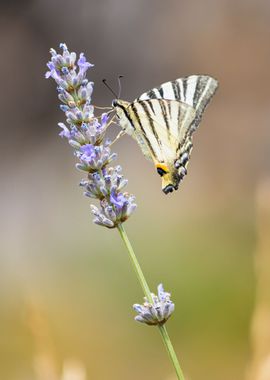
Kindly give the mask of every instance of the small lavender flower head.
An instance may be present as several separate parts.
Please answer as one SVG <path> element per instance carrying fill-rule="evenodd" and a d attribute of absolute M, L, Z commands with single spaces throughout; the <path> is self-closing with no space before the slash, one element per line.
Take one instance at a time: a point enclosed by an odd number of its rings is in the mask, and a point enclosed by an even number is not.
<path fill-rule="evenodd" d="M 59 54 L 53 49 L 50 50 L 51 58 L 47 65 L 49 71 L 46 72 L 45 77 L 54 79 L 57 85 L 58 97 L 61 102 L 60 109 L 65 113 L 66 119 L 66 124 L 58 123 L 61 129 L 60 136 L 67 139 L 69 143 L 74 149 L 74 153 L 79 162 L 76 164 L 76 168 L 83 172 L 87 173 L 87 178 L 81 181 L 80 185 L 84 188 L 86 196 L 100 200 L 100 208 L 91 204 L 91 209 L 94 216 L 94 223 L 110 228 L 114 228 L 119 224 L 127 220 L 136 208 L 134 201 L 134 196 L 122 191 L 128 181 L 120 174 L 121 170 L 121 166 L 111 167 L 109 166 L 117 157 L 116 153 L 111 153 L 110 141 L 105 140 L 105 134 L 111 120 L 108 114 L 104 113 L 97 117 L 94 114 L 94 107 L 91 103 L 91 98 L 93 91 L 93 82 L 89 82 L 86 76 L 87 70 L 93 66 L 86 59 L 83 53 L 81 53 L 78 60 L 75 52 L 70 52 L 65 44 L 59 44 L 63 54 Z"/>
<path fill-rule="evenodd" d="M 134 304 L 133 307 L 138 314 L 135 318 L 136 321 L 150 325 L 162 325 L 166 322 L 173 312 L 175 307 L 174 303 L 170 299 L 170 293 L 164 291 L 163 284 L 159 284 L 157 290 L 158 288 L 158 296 L 152 293 L 153 304 L 149 302 L 145 296 L 144 299 L 145 301 L 143 305 L 138 304 Z"/>

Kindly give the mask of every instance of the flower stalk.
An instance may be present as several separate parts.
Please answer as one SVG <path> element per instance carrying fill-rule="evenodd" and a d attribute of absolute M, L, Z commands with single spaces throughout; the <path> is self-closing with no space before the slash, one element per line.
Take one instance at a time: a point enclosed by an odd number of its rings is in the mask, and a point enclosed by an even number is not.
<path fill-rule="evenodd" d="M 129 254 L 130 259 L 138 279 L 141 286 L 145 295 L 146 296 L 149 303 L 153 303 L 152 295 L 151 294 L 150 289 L 146 281 L 140 266 L 133 249 L 131 244 L 126 233 L 122 224 L 119 224 L 118 227 L 117 227 L 121 237 L 125 244 Z"/>
<path fill-rule="evenodd" d="M 70 52 L 65 44 L 61 44 L 62 54 L 57 53 L 54 49 L 50 49 L 51 59 L 47 65 L 49 70 L 45 73 L 46 78 L 52 78 L 57 84 L 58 97 L 61 102 L 60 109 L 65 113 L 66 123 L 58 123 L 61 129 L 60 136 L 66 139 L 73 149 L 77 161 L 76 168 L 86 174 L 86 178 L 82 179 L 80 184 L 84 191 L 84 195 L 99 202 L 99 207 L 91 204 L 91 210 L 94 217 L 94 223 L 110 229 L 117 228 L 127 248 L 132 264 L 145 296 L 143 305 L 136 304 L 132 307 L 139 313 L 134 320 L 150 325 L 154 325 L 158 327 L 167 350 L 175 369 L 178 380 L 185 380 L 175 352 L 164 324 L 174 311 L 174 305 L 170 298 L 170 294 L 164 291 L 162 284 L 158 285 L 158 295 L 151 293 L 128 237 L 123 227 L 123 223 L 131 216 L 136 208 L 134 195 L 122 191 L 128 181 L 121 175 L 121 166 L 111 166 L 116 157 L 116 153 L 111 152 L 111 142 L 105 139 L 106 131 L 113 121 L 109 113 L 104 113 L 98 116 L 94 114 L 95 108 L 92 104 L 93 83 L 86 78 L 86 73 L 93 65 L 86 61 L 85 55 L 81 53 L 78 60 L 75 52 Z"/>
<path fill-rule="evenodd" d="M 123 226 L 121 223 L 117 227 L 121 237 L 127 249 L 129 256 L 138 279 L 145 295 L 145 296 L 150 304 L 154 304 L 153 296 L 150 291 L 149 287 L 143 273 L 137 258 Z M 184 377 L 183 372 L 180 365 L 176 354 L 164 323 L 156 324 L 159 329 L 161 335 L 166 349 L 174 367 L 178 380 L 185 380 Z"/>

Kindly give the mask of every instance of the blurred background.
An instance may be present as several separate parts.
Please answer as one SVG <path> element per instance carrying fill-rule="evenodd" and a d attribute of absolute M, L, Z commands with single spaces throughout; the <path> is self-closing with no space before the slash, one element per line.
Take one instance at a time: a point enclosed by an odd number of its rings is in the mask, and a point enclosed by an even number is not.
<path fill-rule="evenodd" d="M 113 97 L 101 82 L 104 77 L 117 89 L 117 74 L 124 74 L 122 98 L 131 101 L 145 91 L 163 82 L 191 74 L 210 74 L 219 80 L 220 87 L 204 116 L 200 127 L 194 138 L 194 148 L 188 174 L 178 191 L 166 197 L 161 191 L 160 179 L 151 164 L 145 160 L 135 142 L 128 135 L 115 145 L 124 173 L 129 179 L 128 191 L 136 195 L 138 209 L 125 226 L 152 290 L 162 281 L 176 303 L 176 311 L 167 326 L 188 380 L 270 380 L 270 306 L 269 277 L 270 186 L 266 179 L 270 177 L 270 113 L 269 100 L 270 74 L 270 2 L 266 0 L 145 1 L 139 0 L 69 0 L 0 1 L 1 82 L 1 157 L 0 328 L 0 380 L 104 380 L 145 379 L 174 380 L 174 373 L 157 330 L 134 323 L 132 304 L 142 300 L 142 293 L 118 233 L 92 225 L 89 204 L 78 185 L 83 175 L 74 169 L 75 160 L 67 143 L 59 138 L 57 123 L 65 118 L 59 107 L 54 82 L 44 80 L 50 47 L 58 48 L 59 42 L 66 42 L 71 51 L 83 52 L 95 66 L 88 75 L 95 83 L 94 102 L 99 105 L 110 105 Z"/>

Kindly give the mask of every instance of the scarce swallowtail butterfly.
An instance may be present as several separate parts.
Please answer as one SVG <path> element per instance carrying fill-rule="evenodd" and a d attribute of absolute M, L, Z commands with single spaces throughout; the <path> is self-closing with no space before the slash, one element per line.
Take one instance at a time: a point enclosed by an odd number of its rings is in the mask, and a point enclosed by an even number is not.
<path fill-rule="evenodd" d="M 204 75 L 192 75 L 187 77 L 164 83 L 159 87 L 144 93 L 132 103 L 117 99 L 113 100 L 112 104 L 116 112 L 120 125 L 125 132 L 133 137 L 137 142 L 146 158 L 154 162 L 157 172 L 162 178 L 162 189 L 165 194 L 178 189 L 179 184 L 187 173 L 187 167 L 193 145 L 192 141 L 193 135 L 199 124 L 204 110 L 214 94 L 218 86 L 218 82 L 214 78 Z"/>

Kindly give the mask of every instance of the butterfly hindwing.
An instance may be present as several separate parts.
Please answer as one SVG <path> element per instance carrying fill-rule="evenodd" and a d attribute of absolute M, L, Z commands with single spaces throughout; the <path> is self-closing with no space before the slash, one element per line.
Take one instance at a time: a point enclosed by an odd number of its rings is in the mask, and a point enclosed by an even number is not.
<path fill-rule="evenodd" d="M 135 130 L 133 136 L 137 141 L 145 156 L 152 158 L 154 162 L 167 162 L 176 159 L 177 152 L 184 144 L 196 116 L 195 110 L 190 106 L 181 102 L 173 100 L 155 99 L 150 99 L 146 100 L 139 100 L 130 104 L 128 108 L 130 115 L 135 122 Z"/>

